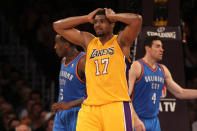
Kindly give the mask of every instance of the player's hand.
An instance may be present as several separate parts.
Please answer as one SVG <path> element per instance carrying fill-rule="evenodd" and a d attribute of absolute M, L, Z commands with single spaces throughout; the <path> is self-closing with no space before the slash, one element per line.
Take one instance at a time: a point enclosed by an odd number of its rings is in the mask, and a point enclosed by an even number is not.
<path fill-rule="evenodd" d="M 93 24 L 94 20 L 93 18 L 96 13 L 100 10 L 102 10 L 102 8 L 97 8 L 97 9 L 88 14 L 88 21 Z"/>
<path fill-rule="evenodd" d="M 115 12 L 110 8 L 104 8 L 105 10 L 106 17 L 109 21 L 113 23 L 117 21 L 116 20 L 109 16 L 111 16 L 115 14 Z"/>
<path fill-rule="evenodd" d="M 69 102 L 56 102 L 58 103 L 54 103 L 52 106 L 52 111 L 56 113 L 62 110 L 67 110 L 71 108 L 72 107 Z"/>
<path fill-rule="evenodd" d="M 144 123 L 139 119 L 137 120 L 136 120 L 134 125 L 135 131 L 146 131 L 146 129 Z"/>

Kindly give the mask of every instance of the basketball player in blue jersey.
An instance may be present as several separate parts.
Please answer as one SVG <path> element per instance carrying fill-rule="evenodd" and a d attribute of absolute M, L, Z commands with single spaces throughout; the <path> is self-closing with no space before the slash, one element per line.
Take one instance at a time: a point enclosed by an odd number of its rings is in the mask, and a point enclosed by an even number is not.
<path fill-rule="evenodd" d="M 78 112 L 80 108 L 80 104 L 83 99 L 86 90 L 85 87 L 85 72 L 84 74 L 85 66 L 85 57 L 84 52 L 79 52 L 76 48 L 76 46 L 71 43 L 61 36 L 60 35 L 56 35 L 55 42 L 55 46 L 56 52 L 58 56 L 62 57 L 61 68 L 59 76 L 59 95 L 58 102 L 53 104 L 52 106 L 52 110 L 57 113 L 56 114 L 53 129 L 53 131 L 76 131 L 76 124 L 77 120 Z M 75 102 L 79 103 L 79 105 L 74 107 L 71 105 L 76 103 Z"/>
<path fill-rule="evenodd" d="M 164 85 L 172 94 L 176 97 L 180 99 L 192 99 L 197 98 L 197 90 L 188 89 L 184 89 L 179 86 L 173 79 L 170 72 L 167 67 L 163 65 L 158 63 L 158 61 L 162 60 L 163 53 L 162 42 L 158 37 L 149 37 L 144 41 L 145 55 L 142 59 L 133 62 L 130 69 L 129 74 L 129 94 L 131 95 L 133 104 L 135 111 L 136 112 L 134 116 L 135 118 L 135 128 L 136 130 L 151 131 L 160 131 L 160 123 L 158 118 L 160 98 L 162 91 Z"/>

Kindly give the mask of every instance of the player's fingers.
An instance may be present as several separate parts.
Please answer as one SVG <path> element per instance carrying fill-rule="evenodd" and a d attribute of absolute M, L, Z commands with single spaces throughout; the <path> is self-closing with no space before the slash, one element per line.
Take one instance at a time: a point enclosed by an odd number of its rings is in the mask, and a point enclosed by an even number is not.
<path fill-rule="evenodd" d="M 59 107 L 59 105 L 58 104 L 54 104 L 51 109 L 52 109 L 53 112 L 56 112 Z"/>
<path fill-rule="evenodd" d="M 97 8 L 96 11 L 102 10 L 102 8 Z"/>
<path fill-rule="evenodd" d="M 51 111 L 56 112 L 56 109 L 54 108 L 51 109 L 53 110 Z"/>
<path fill-rule="evenodd" d="M 55 107 L 53 104 L 51 108 L 53 111 Z"/>
<path fill-rule="evenodd" d="M 141 127 L 143 128 L 142 131 L 146 131 L 146 130 L 145 126 Z"/>
<path fill-rule="evenodd" d="M 135 131 L 145 131 L 145 128 L 142 126 L 137 126 L 136 128 L 135 126 Z"/>

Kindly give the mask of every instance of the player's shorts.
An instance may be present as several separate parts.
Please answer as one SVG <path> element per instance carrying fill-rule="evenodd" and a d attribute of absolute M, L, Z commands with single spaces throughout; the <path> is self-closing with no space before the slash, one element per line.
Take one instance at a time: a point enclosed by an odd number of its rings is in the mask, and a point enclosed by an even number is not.
<path fill-rule="evenodd" d="M 145 126 L 146 130 L 147 131 L 161 131 L 160 124 L 158 117 L 153 117 L 155 118 L 147 119 L 140 118 L 143 122 Z"/>
<path fill-rule="evenodd" d="M 53 127 L 53 131 L 76 131 L 76 124 L 77 120 L 78 112 L 80 108 L 81 107 L 76 107 L 72 108 L 68 110 L 64 110 L 57 113 L 56 114 Z"/>
<path fill-rule="evenodd" d="M 78 115 L 77 126 L 76 131 L 133 131 L 134 118 L 132 116 L 131 107 L 129 102 L 115 102 L 107 104 L 96 106 L 90 106 L 82 104 L 82 108 L 80 110 Z"/>

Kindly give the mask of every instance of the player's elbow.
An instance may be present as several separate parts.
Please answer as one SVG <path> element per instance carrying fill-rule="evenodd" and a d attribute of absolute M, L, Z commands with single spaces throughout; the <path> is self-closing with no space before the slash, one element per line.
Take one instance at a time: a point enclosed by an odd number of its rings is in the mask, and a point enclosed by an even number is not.
<path fill-rule="evenodd" d="M 53 29 L 56 30 L 58 26 L 57 22 L 53 22 Z"/>
<path fill-rule="evenodd" d="M 142 23 L 142 16 L 141 15 L 137 15 L 137 19 L 139 23 Z"/>
<path fill-rule="evenodd" d="M 57 21 L 55 22 L 53 22 L 53 28 L 57 33 L 60 28 L 59 27 L 59 22 Z"/>
<path fill-rule="evenodd" d="M 184 90 L 181 90 L 175 94 L 175 97 L 179 99 L 184 99 Z"/>
<path fill-rule="evenodd" d="M 137 25 L 141 26 L 142 24 L 142 16 L 138 14 L 136 14 L 135 20 L 133 22 Z"/>

